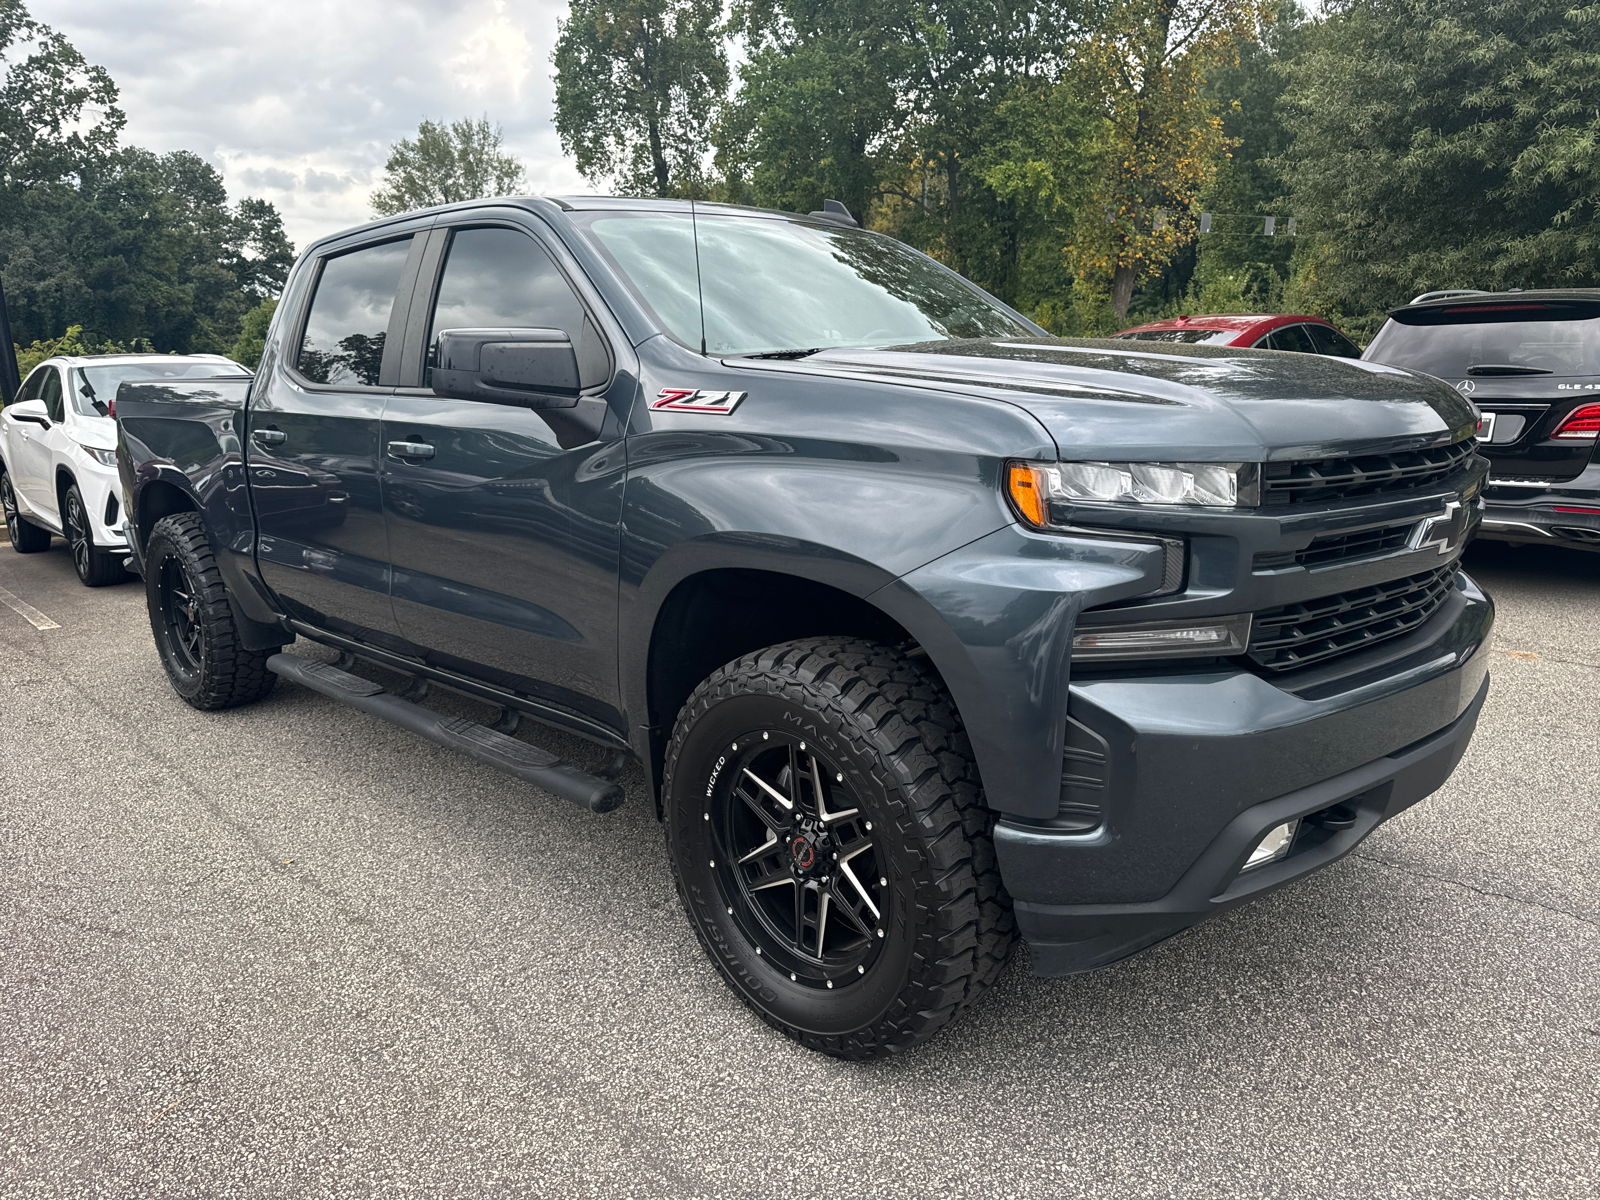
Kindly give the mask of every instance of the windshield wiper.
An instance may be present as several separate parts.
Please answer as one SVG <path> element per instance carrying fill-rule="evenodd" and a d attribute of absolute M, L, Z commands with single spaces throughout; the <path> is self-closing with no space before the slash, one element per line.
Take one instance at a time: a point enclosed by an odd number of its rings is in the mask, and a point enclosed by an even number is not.
<path fill-rule="evenodd" d="M 1548 375 L 1553 373 L 1551 370 L 1511 364 L 1476 364 L 1467 368 L 1467 375 L 1500 376 L 1537 375 Z"/>
<path fill-rule="evenodd" d="M 97 398 L 95 390 L 85 377 L 79 392 L 85 397 L 100 416 L 104 417 L 109 415 L 109 408 Z"/>
<path fill-rule="evenodd" d="M 813 347 L 815 348 L 784 350 L 746 354 L 741 356 L 754 359 L 800 359 L 820 352 L 831 347 Z"/>

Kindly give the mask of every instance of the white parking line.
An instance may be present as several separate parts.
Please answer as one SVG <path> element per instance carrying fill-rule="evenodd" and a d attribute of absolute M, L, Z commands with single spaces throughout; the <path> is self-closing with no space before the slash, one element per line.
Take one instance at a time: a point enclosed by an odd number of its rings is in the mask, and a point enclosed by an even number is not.
<path fill-rule="evenodd" d="M 31 606 L 4 588 L 0 586 L 0 602 L 17 613 L 39 630 L 59 629 L 59 625 L 44 614 Z"/>

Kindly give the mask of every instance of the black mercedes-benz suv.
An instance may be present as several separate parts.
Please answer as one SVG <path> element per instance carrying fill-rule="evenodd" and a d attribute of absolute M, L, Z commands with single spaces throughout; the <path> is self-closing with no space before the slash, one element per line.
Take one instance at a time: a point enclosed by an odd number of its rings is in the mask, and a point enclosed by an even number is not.
<path fill-rule="evenodd" d="M 1492 464 L 1480 537 L 1516 543 L 1555 544 L 1600 551 L 1600 456 L 1595 455 L 1600 426 L 1600 289 L 1445 294 L 1394 310 L 1363 356 L 1366 361 L 1426 372 L 1445 380 L 1476 405 L 1481 415 L 1480 450 Z"/>

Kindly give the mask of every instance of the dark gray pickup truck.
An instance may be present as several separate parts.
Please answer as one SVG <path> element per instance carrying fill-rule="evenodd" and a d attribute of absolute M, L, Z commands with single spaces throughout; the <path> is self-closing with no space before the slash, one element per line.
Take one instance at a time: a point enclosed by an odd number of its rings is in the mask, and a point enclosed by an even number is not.
<path fill-rule="evenodd" d="M 202 710 L 256 701 L 280 676 L 392 721 L 599 813 L 622 802 L 615 775 L 636 759 L 655 796 L 682 902 L 709 956 L 751 1009 L 804 1044 L 847 1059 L 892 1052 L 933 1034 L 998 977 L 1020 932 L 1043 976 L 1104 966 L 1342 857 L 1380 823 L 1440 787 L 1465 750 L 1485 695 L 1492 603 L 1460 569 L 1486 474 L 1470 405 L 1440 381 L 1378 364 L 1262 350 L 1059 340 L 924 256 L 829 211 L 808 216 L 666 201 L 542 199 L 476 202 L 400 217 L 317 242 L 293 270 L 255 379 L 123 386 L 116 399 L 125 511 L 160 656 L 180 696 Z M 599 748 L 589 766 L 561 761 L 516 729 L 524 717 L 582 735 Z M 425 708 L 426 684 L 485 701 L 481 724 Z M 349 671 L 359 657 L 415 679 L 398 693 Z M 337 665 L 282 652 L 298 636 L 341 651 Z"/>

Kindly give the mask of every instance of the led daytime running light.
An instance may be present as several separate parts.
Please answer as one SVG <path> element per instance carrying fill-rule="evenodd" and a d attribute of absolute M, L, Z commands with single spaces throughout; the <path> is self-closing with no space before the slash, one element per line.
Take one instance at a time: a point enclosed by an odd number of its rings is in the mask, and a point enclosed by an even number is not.
<path fill-rule="evenodd" d="M 1034 528 L 1050 528 L 1050 502 L 1073 504 L 1123 504 L 1227 508 L 1256 505 L 1260 491 L 1256 464 L 1234 463 L 1131 463 L 1087 461 L 1046 464 L 1012 464 L 1008 470 L 1008 493 L 1019 515 Z"/>

